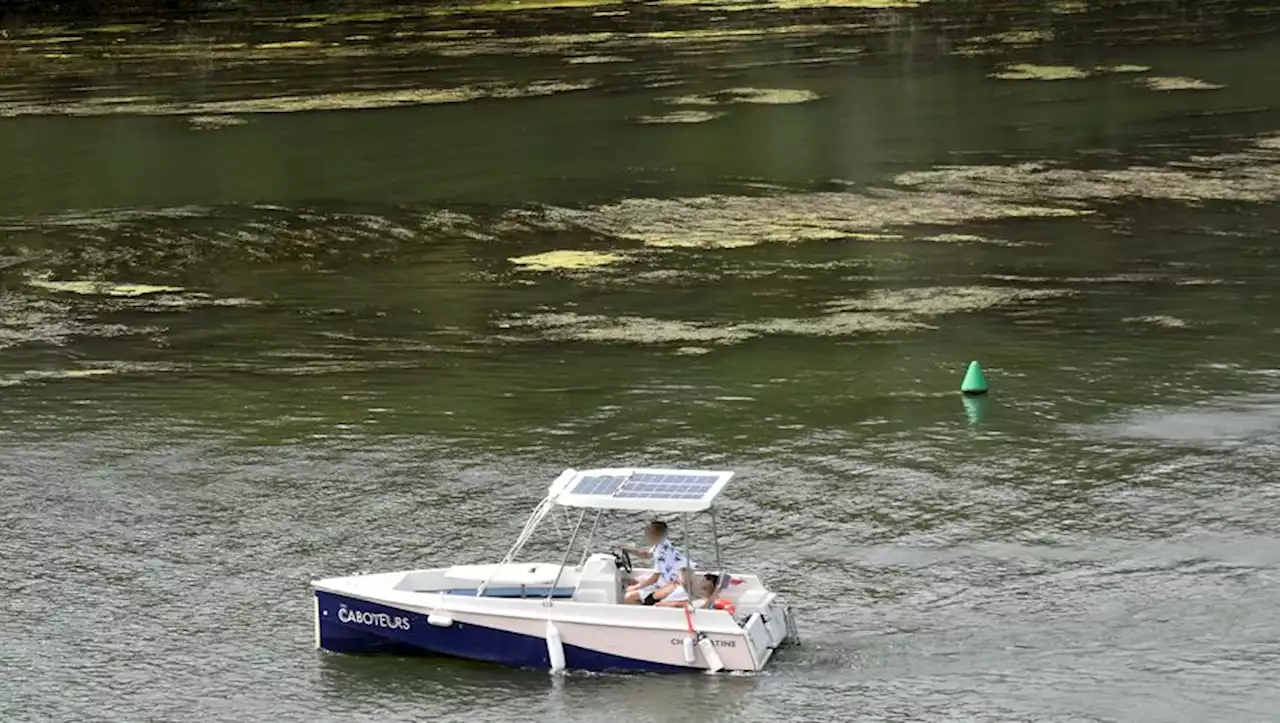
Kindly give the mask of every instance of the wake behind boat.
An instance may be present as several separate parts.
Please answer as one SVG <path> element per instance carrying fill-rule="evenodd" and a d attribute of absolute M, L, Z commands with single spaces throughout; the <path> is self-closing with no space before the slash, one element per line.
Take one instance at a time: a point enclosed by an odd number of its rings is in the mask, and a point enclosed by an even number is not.
<path fill-rule="evenodd" d="M 799 641 L 790 609 L 757 576 L 722 570 L 698 570 L 699 574 L 711 573 L 719 584 L 682 607 L 624 604 L 625 573 L 646 577 L 654 568 L 634 568 L 626 551 L 591 553 L 592 537 L 604 512 L 611 510 L 688 514 L 708 511 L 715 537 L 714 501 L 733 476 L 733 472 L 653 469 L 567 470 L 553 482 L 508 553 L 497 564 L 465 565 L 314 580 L 316 647 L 342 653 L 437 654 L 521 667 L 599 671 L 757 671 L 763 669 L 779 646 Z M 521 551 L 546 517 L 557 507 L 581 510 L 559 562 L 515 562 Z M 592 521 L 581 543 L 578 538 L 591 511 Z M 569 562 L 575 548 L 582 550 L 576 565 Z M 720 556 L 718 538 L 715 544 L 717 569 Z"/>

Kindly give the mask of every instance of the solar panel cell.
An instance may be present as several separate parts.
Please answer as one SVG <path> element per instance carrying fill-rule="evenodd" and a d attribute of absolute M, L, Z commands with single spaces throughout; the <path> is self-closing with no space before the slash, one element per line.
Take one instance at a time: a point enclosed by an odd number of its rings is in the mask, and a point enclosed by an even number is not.
<path fill-rule="evenodd" d="M 627 477 L 602 475 L 600 476 L 585 476 L 572 489 L 572 494 L 611 496 L 622 486 Z"/>
<path fill-rule="evenodd" d="M 701 475 L 685 475 L 638 473 L 629 478 L 613 495 L 617 497 L 653 499 L 699 499 L 715 485 L 720 476 L 715 474 Z"/>

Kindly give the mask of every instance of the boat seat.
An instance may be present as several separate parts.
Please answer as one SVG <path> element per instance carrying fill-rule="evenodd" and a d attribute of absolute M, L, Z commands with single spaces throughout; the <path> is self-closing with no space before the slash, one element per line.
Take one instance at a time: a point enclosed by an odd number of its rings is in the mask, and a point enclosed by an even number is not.
<path fill-rule="evenodd" d="M 446 580 L 457 584 L 470 584 L 474 587 L 489 579 L 490 587 L 535 586 L 551 587 L 562 574 L 559 565 L 540 563 L 529 564 L 517 563 L 509 563 L 500 567 L 496 565 L 456 565 L 448 569 L 445 574 Z"/>
<path fill-rule="evenodd" d="M 511 598 L 544 598 L 551 592 L 551 598 L 573 598 L 575 591 L 575 587 L 558 587 L 553 589 L 548 586 L 507 586 L 503 587 L 489 587 L 485 592 L 484 597 Z M 454 588 L 441 591 L 445 594 L 475 596 L 478 588 Z"/>
<path fill-rule="evenodd" d="M 622 582 L 618 568 L 613 555 L 605 553 L 597 553 L 590 556 L 581 569 L 574 598 L 577 602 L 596 604 L 616 604 L 622 602 Z"/>

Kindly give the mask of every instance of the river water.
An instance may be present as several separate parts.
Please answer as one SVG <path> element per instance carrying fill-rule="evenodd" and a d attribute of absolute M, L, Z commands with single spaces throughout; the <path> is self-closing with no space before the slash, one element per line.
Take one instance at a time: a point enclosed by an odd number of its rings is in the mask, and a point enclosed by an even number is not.
<path fill-rule="evenodd" d="M 500 5 L 454 16 L 291 17 L 199 27 L 29 27 L 9 34 L 0 104 L 0 494 L 0 721 L 925 721 L 1264 721 L 1280 711 L 1280 482 L 1280 244 L 1280 105 L 1275 34 L 1224 29 L 1201 17 L 1136 16 L 1133 43 L 1067 1 L 1029 26 L 955 27 L 915 9 L 812 8 L 812 15 L 758 16 L 690 4 L 648 23 L 639 7 L 584 3 L 528 19 Z M 760 676 L 549 676 L 448 660 L 344 657 L 313 650 L 309 579 L 495 558 L 516 535 L 526 513 L 561 468 L 632 464 L 729 467 L 740 473 L 722 502 L 721 537 L 731 566 L 760 572 L 797 607 L 803 641 Z M 993 391 L 975 402 L 955 392 L 970 359 L 983 362 Z M 636 545 L 639 517 L 618 516 L 605 540 Z"/>

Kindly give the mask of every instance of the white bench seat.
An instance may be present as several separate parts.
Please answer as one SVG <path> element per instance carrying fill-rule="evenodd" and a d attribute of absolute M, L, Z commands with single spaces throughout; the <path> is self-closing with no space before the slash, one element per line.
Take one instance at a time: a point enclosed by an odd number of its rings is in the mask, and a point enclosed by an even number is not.
<path fill-rule="evenodd" d="M 490 587 L 536 586 L 546 587 L 554 584 L 560 569 L 558 565 L 543 563 L 511 563 L 500 566 L 496 564 L 478 565 L 456 565 L 449 568 L 445 574 L 446 581 L 454 587 L 466 587 L 467 582 L 472 588 L 488 580 Z M 571 576 L 571 570 L 567 567 L 560 579 L 562 586 Z"/>

